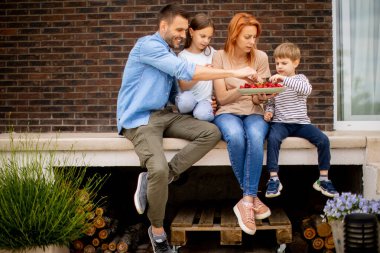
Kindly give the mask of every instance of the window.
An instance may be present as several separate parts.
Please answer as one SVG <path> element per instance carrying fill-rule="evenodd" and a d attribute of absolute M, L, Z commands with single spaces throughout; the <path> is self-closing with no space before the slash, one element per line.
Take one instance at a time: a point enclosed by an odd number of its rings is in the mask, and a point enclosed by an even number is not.
<path fill-rule="evenodd" d="M 335 111 L 334 128 L 337 130 L 380 130 L 380 14 L 380 0 L 333 0 L 334 22 L 334 97 Z"/>

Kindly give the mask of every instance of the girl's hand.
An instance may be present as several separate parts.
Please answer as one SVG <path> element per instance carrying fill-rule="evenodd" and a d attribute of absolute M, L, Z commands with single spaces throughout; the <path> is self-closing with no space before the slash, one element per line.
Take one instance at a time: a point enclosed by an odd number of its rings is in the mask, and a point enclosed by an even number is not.
<path fill-rule="evenodd" d="M 215 114 L 217 107 L 217 102 L 215 96 L 212 96 L 211 104 L 214 114 Z"/>
<path fill-rule="evenodd" d="M 286 77 L 287 76 L 278 75 L 280 74 L 276 74 L 272 76 L 269 78 L 269 80 L 270 82 L 275 83 L 283 82 L 283 81 Z"/>

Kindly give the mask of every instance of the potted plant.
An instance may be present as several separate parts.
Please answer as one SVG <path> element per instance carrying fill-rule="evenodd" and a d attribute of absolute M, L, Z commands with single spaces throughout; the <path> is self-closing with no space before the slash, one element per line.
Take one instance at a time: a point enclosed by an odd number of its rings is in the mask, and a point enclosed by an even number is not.
<path fill-rule="evenodd" d="M 96 194 L 104 182 L 106 176 L 95 175 L 90 177 L 86 176 L 86 167 L 68 166 L 69 156 L 59 158 L 51 147 L 46 149 L 46 145 L 53 145 L 53 142 L 44 145 L 38 142 L 31 141 L 26 135 L 15 141 L 11 134 L 10 146 L 0 152 L 0 252 L 32 251 L 58 249 L 68 250 L 68 246 L 70 242 L 82 236 L 84 232 L 90 225 L 89 215 L 103 199 L 97 199 Z"/>
<path fill-rule="evenodd" d="M 345 216 L 349 214 L 358 213 L 373 214 L 378 216 L 380 213 L 380 200 L 367 200 L 361 195 L 346 192 L 336 196 L 332 199 L 327 200 L 326 204 L 324 208 L 324 214 L 328 221 L 331 227 L 333 235 L 335 247 L 337 253 L 344 252 L 344 220 Z M 378 235 L 380 236 L 380 231 L 378 231 Z"/>

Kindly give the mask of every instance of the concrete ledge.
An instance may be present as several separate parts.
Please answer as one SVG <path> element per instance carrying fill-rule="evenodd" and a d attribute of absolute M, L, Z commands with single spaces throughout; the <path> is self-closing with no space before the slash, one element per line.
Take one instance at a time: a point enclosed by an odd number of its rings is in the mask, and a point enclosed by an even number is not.
<path fill-rule="evenodd" d="M 84 165 L 98 167 L 117 167 L 140 166 L 139 160 L 134 150 L 132 143 L 125 138 L 113 133 L 44 133 L 40 134 L 12 134 L 14 143 L 17 144 L 27 136 L 28 140 L 34 142 L 38 141 L 39 147 L 48 152 L 54 149 L 58 157 L 70 157 L 70 164 L 66 165 L 80 166 Z M 329 136 L 331 147 L 331 165 L 360 165 L 363 169 L 363 193 L 365 197 L 380 199 L 380 132 L 351 132 L 333 131 L 325 133 Z M 279 162 L 280 165 L 317 165 L 317 151 L 315 147 L 306 140 L 299 138 L 292 137 L 284 140 L 280 153 Z M 221 141 L 214 148 L 199 161 L 194 166 L 229 166 L 230 163 L 225 142 Z M 169 160 L 181 149 L 189 142 L 185 140 L 172 138 L 165 138 L 163 142 L 166 157 Z M 10 134 L 4 133 L 0 135 L 0 152 L 4 152 L 9 153 L 10 147 Z M 264 164 L 266 164 L 266 157 L 264 157 Z M 17 152 L 23 152 L 22 149 Z"/>
<path fill-rule="evenodd" d="M 64 153 L 73 150 L 78 157 L 85 157 L 86 164 L 93 166 L 140 166 L 139 160 L 134 151 L 133 144 L 125 138 L 114 133 L 44 133 L 40 134 L 27 134 L 29 140 L 37 141 L 42 149 L 49 150 L 53 150 Z M 332 160 L 332 164 L 364 164 L 365 160 L 367 141 L 366 135 L 350 133 L 327 132 L 331 143 Z M 284 140 L 280 154 L 280 164 L 296 165 L 317 164 L 317 153 L 315 147 L 306 140 L 300 138 L 292 137 Z M 221 141 L 207 155 L 194 165 L 218 166 L 221 165 L 230 165 L 225 141 Z M 188 141 L 174 138 L 165 138 L 163 143 L 166 155 L 168 159 L 174 156 L 177 151 L 187 145 Z M 10 134 L 0 134 L 0 150 L 9 150 Z M 13 136 L 14 143 L 18 143 L 27 135 L 14 133 Z"/>

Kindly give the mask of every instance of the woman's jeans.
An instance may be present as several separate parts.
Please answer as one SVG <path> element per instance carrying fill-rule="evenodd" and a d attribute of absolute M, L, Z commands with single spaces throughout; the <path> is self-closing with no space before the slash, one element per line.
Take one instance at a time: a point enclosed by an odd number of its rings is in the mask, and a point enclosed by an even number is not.
<path fill-rule="evenodd" d="M 214 114 L 213 109 L 211 105 L 211 102 L 207 100 L 202 100 L 198 102 L 191 91 L 184 91 L 176 96 L 175 103 L 180 113 L 185 114 L 187 114 L 193 112 L 193 117 L 200 120 L 207 121 L 211 122 L 214 118 Z"/>
<path fill-rule="evenodd" d="M 262 115 L 256 114 L 245 116 L 246 115 L 225 114 L 221 114 L 215 117 L 214 123 L 219 127 L 222 134 L 222 138 L 227 142 L 227 147 L 232 168 L 240 186 L 243 190 L 243 196 L 257 196 L 258 188 L 261 175 L 263 161 L 264 143 L 269 127 L 267 122 L 265 122 Z"/>
<path fill-rule="evenodd" d="M 318 155 L 318 164 L 320 170 L 328 170 L 330 167 L 330 160 L 331 156 L 330 151 L 330 143 L 328 137 L 318 128 L 311 124 L 296 124 L 286 123 L 272 122 L 270 128 L 267 141 L 267 167 L 269 172 L 279 172 L 279 167 L 278 163 L 280 146 L 285 138 L 290 136 L 303 138 L 307 140 L 317 147 Z"/>

